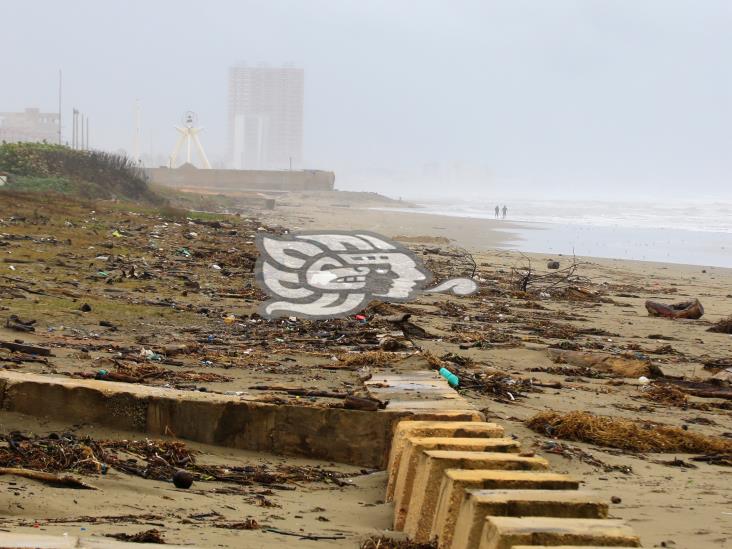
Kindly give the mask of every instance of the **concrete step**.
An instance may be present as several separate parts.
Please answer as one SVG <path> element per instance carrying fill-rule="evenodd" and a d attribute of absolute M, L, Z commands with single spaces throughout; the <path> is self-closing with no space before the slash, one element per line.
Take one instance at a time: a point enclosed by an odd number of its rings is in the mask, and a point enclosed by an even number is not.
<path fill-rule="evenodd" d="M 440 522 L 439 509 L 433 528 L 432 534 L 437 536 L 441 546 L 453 549 L 478 549 L 480 539 L 486 516 L 508 516 L 517 517 L 536 516 L 570 518 L 592 518 L 597 519 L 608 518 L 608 504 L 596 493 L 587 491 L 567 490 L 469 490 L 465 494 L 461 502 L 448 510 Z"/>
<path fill-rule="evenodd" d="M 520 446 L 518 442 L 509 438 L 462 438 L 440 437 L 408 437 L 405 444 L 400 463 L 400 467 L 396 477 L 394 493 L 395 509 L 403 507 L 403 502 L 410 501 L 419 458 L 422 452 L 430 450 L 445 450 L 483 452 L 495 452 L 518 453 Z"/>
<path fill-rule="evenodd" d="M 639 539 L 625 523 L 619 520 L 585 519 L 542 517 L 489 517 L 485 519 L 479 549 L 513 549 L 517 546 L 526 545 L 530 546 L 545 545 L 551 546 L 564 545 L 574 546 L 583 545 L 606 547 L 640 547 Z"/>
<path fill-rule="evenodd" d="M 387 469 L 389 477 L 387 486 L 386 501 L 393 501 L 396 480 L 404 447 L 408 436 L 437 437 L 480 438 L 491 438 L 503 436 L 504 432 L 503 428 L 494 423 L 457 421 L 414 421 L 404 420 L 397 424 L 391 444 L 391 449 Z"/>
<path fill-rule="evenodd" d="M 577 490 L 579 486 L 579 481 L 567 475 L 549 472 L 519 471 L 479 470 L 447 469 L 444 474 L 438 498 L 438 502 L 431 532 L 431 537 L 439 537 L 448 541 L 452 535 L 451 527 L 458 512 L 466 491 L 483 489 L 492 490 L 518 490 L 522 489 L 535 490 Z M 447 525 L 446 531 L 443 525 Z"/>
<path fill-rule="evenodd" d="M 544 470 L 548 468 L 548 462 L 540 457 L 524 457 L 509 453 L 500 453 L 439 450 L 423 451 L 419 456 L 410 501 L 402 500 L 401 508 L 395 509 L 395 529 L 402 529 L 415 541 L 428 540 L 436 507 L 444 471 L 448 469 L 488 469 L 511 470 Z"/>

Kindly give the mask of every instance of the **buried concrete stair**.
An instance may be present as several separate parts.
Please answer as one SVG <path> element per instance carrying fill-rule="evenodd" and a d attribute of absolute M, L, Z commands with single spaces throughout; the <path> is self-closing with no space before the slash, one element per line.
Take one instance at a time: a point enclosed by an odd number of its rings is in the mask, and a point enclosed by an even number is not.
<path fill-rule="evenodd" d="M 598 494 L 579 490 L 579 481 L 569 476 L 548 471 L 548 461 L 531 454 L 518 454 L 519 444 L 501 446 L 501 441 L 508 440 L 501 426 L 476 420 L 467 422 L 436 420 L 430 421 L 401 420 L 395 426 L 388 463 L 389 471 L 386 499 L 395 503 L 394 530 L 402 530 L 414 541 L 424 543 L 436 540 L 441 549 L 517 549 L 518 545 L 529 547 L 566 545 L 576 547 L 640 547 L 640 540 L 623 521 L 608 519 L 608 506 Z M 420 379 L 413 375 L 401 385 L 399 376 L 383 376 L 384 383 L 404 387 L 420 395 L 437 393 L 432 380 L 420 391 Z M 430 409 L 424 404 L 430 399 L 421 395 L 420 410 Z M 454 408 L 460 397 L 455 392 L 449 399 Z"/>

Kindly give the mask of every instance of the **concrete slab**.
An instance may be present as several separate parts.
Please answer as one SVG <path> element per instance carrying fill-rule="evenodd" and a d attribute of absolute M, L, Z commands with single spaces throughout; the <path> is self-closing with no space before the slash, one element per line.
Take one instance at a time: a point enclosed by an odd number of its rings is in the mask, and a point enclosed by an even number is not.
<path fill-rule="evenodd" d="M 540 457 L 524 457 L 508 453 L 499 453 L 437 450 L 422 452 L 418 461 L 411 499 L 403 503 L 401 508 L 395 511 L 395 529 L 403 529 L 415 541 L 428 540 L 435 512 L 444 471 L 449 469 L 543 470 L 548 468 L 548 462 Z"/>
<path fill-rule="evenodd" d="M 454 530 L 454 522 L 466 492 L 470 490 L 479 494 L 481 489 L 486 490 L 577 490 L 579 486 L 579 481 L 567 475 L 549 472 L 533 471 L 468 470 L 458 469 L 447 469 L 444 474 L 438 497 L 438 501 L 431 531 L 431 537 L 438 537 L 448 543 L 452 538 Z M 483 528 L 481 524 L 477 533 Z"/>
<path fill-rule="evenodd" d="M 364 384 L 371 396 L 384 400 L 390 400 L 386 410 L 470 410 L 475 408 L 453 389 L 449 385 L 436 371 L 428 370 L 420 370 L 402 374 L 382 373 L 378 372 L 374 373 L 371 379 Z"/>
<path fill-rule="evenodd" d="M 437 421 L 416 421 L 406 420 L 398 423 L 392 440 L 390 454 L 387 469 L 389 476 L 387 487 L 386 500 L 388 502 L 393 500 L 394 491 L 404 447 L 407 437 L 411 436 L 432 437 L 485 438 L 501 437 L 504 432 L 503 428 L 494 423 L 473 422 Z"/>
<path fill-rule="evenodd" d="M 640 547 L 640 540 L 623 521 L 618 520 L 555 518 L 551 517 L 528 517 L 524 518 L 506 517 L 486 517 L 481 537 L 480 549 L 514 549 L 518 545 L 534 546 L 539 545 L 555 546 L 560 545 L 594 545 L 604 547 Z"/>
<path fill-rule="evenodd" d="M 419 437 L 409 436 L 406 440 L 400 463 L 400 467 L 396 477 L 394 492 L 395 514 L 406 514 L 406 504 L 410 501 L 419 458 L 422 452 L 429 450 L 447 450 L 481 452 L 499 452 L 518 453 L 520 446 L 518 442 L 509 438 L 463 438 L 441 437 Z"/>
<path fill-rule="evenodd" d="M 480 539 L 486 516 L 538 516 L 572 518 L 608 518 L 608 505 L 597 493 L 585 491 L 565 490 L 469 490 L 458 504 L 450 508 L 443 516 L 440 525 L 436 519 L 432 533 L 437 536 L 441 544 L 452 549 L 478 549 Z"/>

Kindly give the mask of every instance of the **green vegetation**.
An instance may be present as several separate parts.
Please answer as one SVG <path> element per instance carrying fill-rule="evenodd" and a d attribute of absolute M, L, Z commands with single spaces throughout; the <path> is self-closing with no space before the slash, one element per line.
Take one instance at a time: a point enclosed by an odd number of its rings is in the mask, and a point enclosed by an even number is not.
<path fill-rule="evenodd" d="M 119 198 L 153 204 L 161 204 L 165 200 L 150 189 L 143 171 L 132 163 L 128 158 L 99 151 L 85 151 L 72 149 L 68 147 L 43 143 L 1 143 L 0 148 L 0 171 L 10 174 L 7 190 L 23 190 L 69 194 L 89 199 L 108 199 Z"/>

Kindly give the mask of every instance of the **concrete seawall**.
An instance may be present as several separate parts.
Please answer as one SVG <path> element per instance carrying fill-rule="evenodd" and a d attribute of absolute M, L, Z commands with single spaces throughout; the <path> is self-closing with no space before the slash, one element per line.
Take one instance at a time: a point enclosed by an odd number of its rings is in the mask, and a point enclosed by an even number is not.
<path fill-rule="evenodd" d="M 204 169 L 198 169 L 190 165 L 185 165 L 177 169 L 161 168 L 152 168 L 144 170 L 153 183 L 183 189 L 202 189 L 224 191 L 328 191 L 334 188 L 335 176 L 333 172 L 317 170 L 301 170 L 295 171 Z"/>
<path fill-rule="evenodd" d="M 240 397 L 94 380 L 82 380 L 14 372 L 0 372 L 0 411 L 16 412 L 39 417 L 47 416 L 74 422 L 85 422 L 154 435 L 173 434 L 180 438 L 215 445 L 279 454 L 300 456 L 380 469 L 385 469 L 394 427 L 400 419 L 432 419 L 443 417 L 459 420 L 470 420 L 477 417 L 476 413 L 468 411 L 434 411 L 382 410 L 375 412 L 336 408 L 273 404 L 244 399 Z"/>

